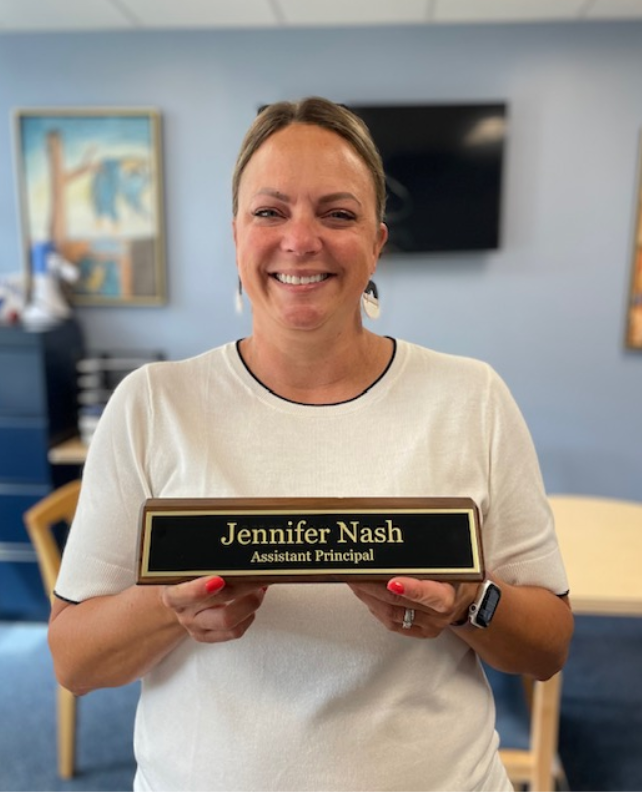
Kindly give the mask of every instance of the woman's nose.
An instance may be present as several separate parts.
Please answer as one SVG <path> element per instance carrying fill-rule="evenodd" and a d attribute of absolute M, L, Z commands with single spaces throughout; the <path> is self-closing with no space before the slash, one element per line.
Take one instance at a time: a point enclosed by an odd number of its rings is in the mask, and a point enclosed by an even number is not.
<path fill-rule="evenodd" d="M 316 253 L 321 249 L 321 241 L 316 222 L 314 218 L 308 217 L 298 217 L 296 218 L 290 218 L 285 228 L 282 243 L 283 248 L 288 252 L 298 256 L 305 256 Z"/>

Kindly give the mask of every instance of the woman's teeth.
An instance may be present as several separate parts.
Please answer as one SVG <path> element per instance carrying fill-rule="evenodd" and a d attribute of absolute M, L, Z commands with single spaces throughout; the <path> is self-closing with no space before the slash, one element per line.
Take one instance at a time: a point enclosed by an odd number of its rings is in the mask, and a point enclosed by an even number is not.
<path fill-rule="evenodd" d="M 298 276 L 278 273 L 274 276 L 279 282 L 290 285 L 306 285 L 320 282 L 328 278 L 329 274 L 321 274 L 310 276 Z"/>

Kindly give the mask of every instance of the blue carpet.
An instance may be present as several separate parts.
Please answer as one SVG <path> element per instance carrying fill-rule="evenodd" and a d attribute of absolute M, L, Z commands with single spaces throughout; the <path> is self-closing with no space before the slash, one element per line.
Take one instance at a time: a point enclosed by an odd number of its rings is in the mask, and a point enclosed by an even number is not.
<path fill-rule="evenodd" d="M 41 623 L 5 623 L 0 624 L 0 788 L 3 792 L 71 790 L 106 790 L 113 792 L 131 791 L 135 769 L 132 744 L 133 725 L 139 685 L 135 683 L 122 688 L 97 691 L 78 700 L 77 759 L 77 774 L 71 781 L 62 781 L 57 774 L 56 715 L 56 688 L 51 660 L 46 643 L 46 627 Z"/>
<path fill-rule="evenodd" d="M 132 735 L 138 685 L 94 692 L 78 701 L 77 777 L 70 781 L 59 780 L 56 770 L 55 683 L 43 623 L 0 623 L 0 792 L 71 790 L 100 790 L 118 792 L 131 789 L 135 768 L 132 749 Z M 571 791 L 642 791 L 642 619 L 578 617 L 569 662 L 565 668 L 560 729 L 560 755 Z M 499 730 L 513 746 L 527 739 L 520 721 L 499 708 Z M 517 677 L 500 684 L 522 684 Z"/>

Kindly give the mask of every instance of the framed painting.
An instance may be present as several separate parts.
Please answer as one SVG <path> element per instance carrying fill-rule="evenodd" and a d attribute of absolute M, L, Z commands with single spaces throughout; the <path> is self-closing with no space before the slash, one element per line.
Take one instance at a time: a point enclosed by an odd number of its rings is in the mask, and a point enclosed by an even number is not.
<path fill-rule="evenodd" d="M 642 144 L 640 150 L 640 159 L 634 205 L 633 241 L 632 248 L 631 275 L 627 313 L 625 343 L 628 348 L 642 351 Z"/>
<path fill-rule="evenodd" d="M 73 302 L 80 304 L 125 306 L 158 305 L 166 302 L 165 247 L 160 115 L 156 110 L 102 108 L 56 109 L 20 109 L 15 112 L 16 159 L 25 263 L 29 284 L 38 273 L 46 273 L 52 264 L 63 262 Z"/>

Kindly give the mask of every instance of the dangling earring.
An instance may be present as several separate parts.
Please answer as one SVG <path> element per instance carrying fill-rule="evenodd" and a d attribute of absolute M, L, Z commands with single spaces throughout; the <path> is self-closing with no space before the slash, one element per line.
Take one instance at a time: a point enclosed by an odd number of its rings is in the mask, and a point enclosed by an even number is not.
<path fill-rule="evenodd" d="M 370 280 L 367 285 L 362 297 L 362 304 L 365 314 L 371 319 L 378 319 L 381 312 L 379 300 L 378 290 L 374 281 Z"/>
<path fill-rule="evenodd" d="M 244 307 L 243 302 L 243 293 L 242 282 L 239 276 L 238 281 L 237 289 L 235 295 L 235 310 L 238 315 L 243 314 Z"/>

